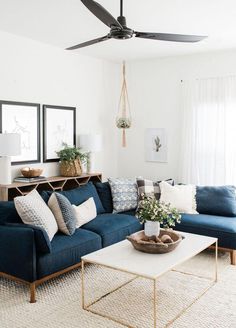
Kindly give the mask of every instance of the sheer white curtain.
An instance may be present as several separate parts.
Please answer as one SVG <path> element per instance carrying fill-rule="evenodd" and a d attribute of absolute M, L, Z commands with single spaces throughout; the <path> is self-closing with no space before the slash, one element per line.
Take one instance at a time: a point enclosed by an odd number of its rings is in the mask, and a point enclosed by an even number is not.
<path fill-rule="evenodd" d="M 193 81 L 184 81 L 181 86 L 182 90 L 182 104 L 183 116 L 180 171 L 180 181 L 184 183 L 191 183 L 199 185 L 215 185 L 232 184 L 236 185 L 236 77 L 225 77 L 221 78 L 217 78 L 201 79 Z"/>

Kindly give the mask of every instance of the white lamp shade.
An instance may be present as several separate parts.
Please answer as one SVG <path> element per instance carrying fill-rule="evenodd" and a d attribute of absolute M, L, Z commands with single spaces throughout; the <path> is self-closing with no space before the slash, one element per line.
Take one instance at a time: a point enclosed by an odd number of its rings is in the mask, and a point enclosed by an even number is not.
<path fill-rule="evenodd" d="M 2 133 L 4 134 L 0 134 L 0 156 L 16 156 L 21 154 L 21 143 L 20 134 L 16 133 Z"/>
<path fill-rule="evenodd" d="M 79 140 L 79 144 L 82 149 L 86 151 L 93 152 L 97 152 L 101 151 L 102 147 L 102 139 L 101 135 L 97 134 L 83 134 L 85 135 L 80 135 Z"/>

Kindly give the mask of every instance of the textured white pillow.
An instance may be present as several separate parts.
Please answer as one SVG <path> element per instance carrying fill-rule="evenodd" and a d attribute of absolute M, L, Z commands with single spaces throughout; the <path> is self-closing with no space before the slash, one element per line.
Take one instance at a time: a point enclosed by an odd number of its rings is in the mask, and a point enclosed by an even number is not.
<path fill-rule="evenodd" d="M 168 204 L 168 203 L 182 213 L 195 214 L 199 214 L 196 210 L 197 205 L 196 202 L 196 186 L 192 185 L 178 185 L 172 186 L 166 182 L 164 181 L 160 183 L 161 193 L 160 202 L 162 202 Z"/>
<path fill-rule="evenodd" d="M 42 198 L 36 190 L 34 190 L 25 196 L 14 197 L 15 206 L 18 213 L 24 223 L 32 225 L 39 227 L 43 229 L 47 232 L 50 242 L 58 230 L 58 226 L 53 214 Z"/>
<path fill-rule="evenodd" d="M 78 228 L 83 225 L 94 219 L 97 215 L 97 211 L 95 203 L 93 197 L 91 197 L 80 205 L 76 206 L 77 205 L 72 205 L 75 211 L 77 220 L 76 227 L 77 228 Z"/>

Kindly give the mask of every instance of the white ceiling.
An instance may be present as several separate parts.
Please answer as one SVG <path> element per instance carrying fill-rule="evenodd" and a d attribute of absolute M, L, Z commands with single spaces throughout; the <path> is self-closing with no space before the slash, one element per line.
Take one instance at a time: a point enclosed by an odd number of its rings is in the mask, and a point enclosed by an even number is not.
<path fill-rule="evenodd" d="M 129 27 L 138 31 L 209 35 L 208 39 L 194 44 L 188 44 L 140 39 L 135 38 L 123 41 L 117 40 L 112 40 L 75 51 L 78 53 L 118 61 L 124 59 L 128 60 L 187 54 L 201 52 L 236 48 L 236 0 L 124 0 L 124 12 Z M 59 47 L 63 49 L 81 42 L 106 35 L 110 30 L 94 16 L 88 10 L 79 0 L 0 0 L 0 30 L 26 37 Z M 119 0 L 96 0 L 116 17 L 119 15 Z"/>

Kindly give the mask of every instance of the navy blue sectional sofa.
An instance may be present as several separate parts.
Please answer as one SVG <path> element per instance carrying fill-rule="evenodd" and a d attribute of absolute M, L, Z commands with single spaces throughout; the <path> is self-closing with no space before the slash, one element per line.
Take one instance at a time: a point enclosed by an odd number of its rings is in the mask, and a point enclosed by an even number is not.
<path fill-rule="evenodd" d="M 44 230 L 35 227 L 23 224 L 15 209 L 14 202 L 0 202 L 0 275 L 12 279 L 28 284 L 30 287 L 30 301 L 35 303 L 35 296 L 36 286 L 49 279 L 76 268 L 80 265 L 81 257 L 89 253 L 123 240 L 129 235 L 143 229 L 143 227 L 135 216 L 135 211 L 124 212 L 117 214 L 112 214 L 113 210 L 111 192 L 108 182 L 103 183 L 99 182 L 94 185 L 91 182 L 86 185 L 73 190 L 65 191 L 61 192 L 74 204 L 78 205 L 90 197 L 94 197 L 95 202 L 98 214 L 96 218 L 78 229 L 71 237 L 58 232 L 50 242 Z M 203 193 L 200 188 L 198 191 L 198 210 L 201 214 L 197 215 L 183 214 L 181 224 L 177 225 L 176 229 L 183 231 L 216 237 L 219 239 L 219 246 L 231 252 L 231 263 L 236 265 L 236 215 L 232 216 L 232 210 L 228 213 L 226 208 L 221 204 L 218 210 L 220 215 L 217 216 L 211 213 L 202 213 L 209 211 L 209 201 L 206 196 L 207 210 L 204 206 L 204 201 L 200 198 Z M 50 192 L 43 192 L 42 196 L 46 202 L 50 196 Z M 217 199 L 213 206 L 217 207 Z M 228 215 L 223 216 L 224 212 Z"/>

